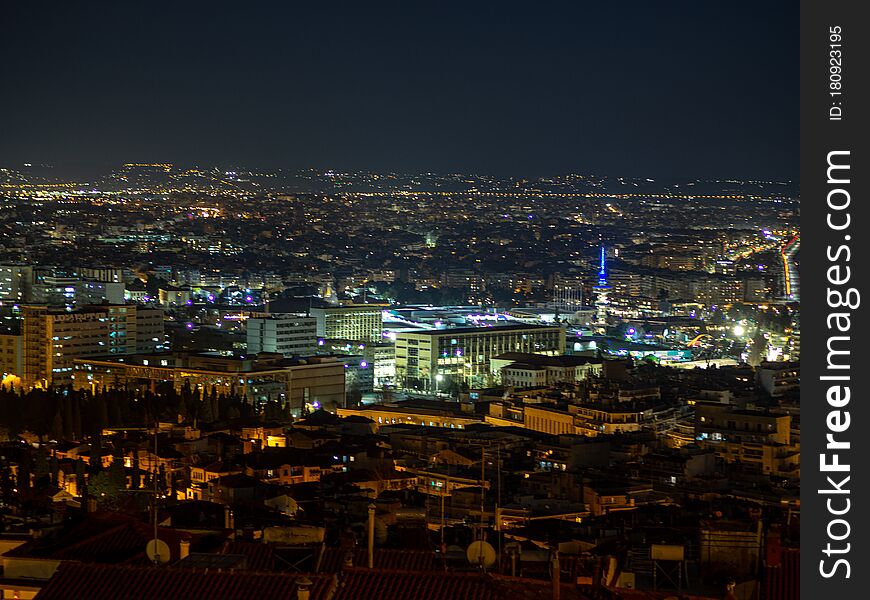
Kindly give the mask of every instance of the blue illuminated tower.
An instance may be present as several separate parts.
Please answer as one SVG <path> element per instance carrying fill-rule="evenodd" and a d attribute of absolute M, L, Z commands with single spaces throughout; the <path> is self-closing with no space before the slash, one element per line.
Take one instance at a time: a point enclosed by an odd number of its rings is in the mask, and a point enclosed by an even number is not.
<path fill-rule="evenodd" d="M 607 279 L 605 247 L 602 245 L 600 249 L 600 261 L 598 275 L 598 284 L 592 288 L 595 297 L 596 317 L 595 325 L 597 331 L 603 333 L 607 325 L 607 308 L 609 304 L 609 293 L 612 288 L 608 283 Z"/>

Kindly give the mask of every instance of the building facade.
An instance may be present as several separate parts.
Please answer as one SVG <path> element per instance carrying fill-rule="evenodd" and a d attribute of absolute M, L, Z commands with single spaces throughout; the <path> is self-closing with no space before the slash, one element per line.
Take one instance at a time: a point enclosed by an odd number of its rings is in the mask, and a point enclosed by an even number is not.
<path fill-rule="evenodd" d="M 362 305 L 351 305 L 320 308 L 312 308 L 310 313 L 316 320 L 316 332 L 318 337 L 326 339 L 338 339 L 377 342 L 382 340 L 383 320 L 383 311 L 390 305 L 382 304 L 366 304 Z"/>
<path fill-rule="evenodd" d="M 556 356 L 565 353 L 565 329 L 559 326 L 507 325 L 494 327 L 442 329 L 398 333 L 396 339 L 396 380 L 399 387 L 434 392 L 445 390 L 447 385 L 464 383 L 472 387 L 478 387 L 489 384 L 492 377 L 490 359 L 508 352 L 518 352 Z"/>
<path fill-rule="evenodd" d="M 246 323 L 247 327 L 247 347 L 249 355 L 263 352 L 279 353 L 285 356 L 310 356 L 315 354 L 317 350 L 317 320 L 313 317 L 305 317 L 289 315 L 269 316 L 248 319 Z"/>
<path fill-rule="evenodd" d="M 253 403 L 277 401 L 295 416 L 301 415 L 304 407 L 311 411 L 318 408 L 335 409 L 345 405 L 345 363 L 336 357 L 311 357 L 303 359 L 288 359 L 279 354 L 261 354 L 255 357 L 229 357 L 214 355 L 164 352 L 123 357 L 80 358 L 75 360 L 72 381 L 74 389 L 83 389 L 123 387 L 156 390 L 162 385 L 170 385 L 179 393 L 185 386 L 209 392 L 214 388 L 218 394 L 243 396 Z"/>
<path fill-rule="evenodd" d="M 21 308 L 22 322 L 22 370 L 20 374 L 25 388 L 65 385 L 71 382 L 74 359 L 89 356 L 134 354 L 140 348 L 157 348 L 163 341 L 163 321 L 162 310 L 142 309 L 134 305 L 105 305 L 85 308 L 73 311 L 48 308 L 44 306 L 25 306 Z"/>

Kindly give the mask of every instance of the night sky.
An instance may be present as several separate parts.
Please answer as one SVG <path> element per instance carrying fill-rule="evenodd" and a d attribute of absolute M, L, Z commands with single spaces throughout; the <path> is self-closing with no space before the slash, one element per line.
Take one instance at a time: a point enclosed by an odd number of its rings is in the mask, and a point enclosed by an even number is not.
<path fill-rule="evenodd" d="M 161 161 L 205 165 L 417 172 L 470 172 L 529 177 L 574 172 L 661 178 L 726 177 L 798 180 L 798 3 L 785 1 L 707 2 L 481 2 L 471 9 L 463 2 L 318 2 L 318 8 L 295 2 L 177 0 L 173 2 L 116 0 L 109 2 L 2 2 L 0 13 L 0 166 L 14 167 L 24 162 L 55 164 L 61 170 L 82 171 L 136 161 Z"/>

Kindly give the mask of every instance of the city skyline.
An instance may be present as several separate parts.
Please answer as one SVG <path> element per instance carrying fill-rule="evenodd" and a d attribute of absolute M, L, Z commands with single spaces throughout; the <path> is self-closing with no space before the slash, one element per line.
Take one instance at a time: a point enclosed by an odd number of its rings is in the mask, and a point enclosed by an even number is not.
<path fill-rule="evenodd" d="M 466 8 L 339 6 L 328 9 L 271 6 L 247 13 L 228 3 L 173 6 L 170 20 L 159 7 L 67 5 L 48 12 L 39 3 L 10 7 L 8 22 L 15 25 L 0 45 L 11 61 L 6 75 L 15 92 L 0 99 L 0 112 L 8 116 L 0 149 L 0 163 L 56 163 L 74 175 L 115 163 L 118 155 L 129 161 L 261 165 L 266 167 L 417 172 L 484 172 L 499 176 L 533 177 L 562 172 L 622 172 L 631 177 L 665 178 L 689 174 L 698 178 L 797 179 L 797 17 L 781 3 L 752 4 L 753 20 L 740 11 L 680 2 L 652 8 L 639 4 L 607 8 L 558 4 L 541 11 L 522 10 L 519 4 Z"/>

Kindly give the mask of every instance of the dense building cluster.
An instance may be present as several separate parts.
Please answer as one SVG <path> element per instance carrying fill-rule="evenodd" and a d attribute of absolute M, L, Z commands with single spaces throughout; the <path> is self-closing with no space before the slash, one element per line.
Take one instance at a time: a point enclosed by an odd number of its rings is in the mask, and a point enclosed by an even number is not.
<path fill-rule="evenodd" d="M 686 592 L 698 597 L 796 598 L 800 463 L 798 210 L 787 186 L 768 182 L 692 182 L 674 184 L 580 176 L 521 181 L 462 175 L 226 171 L 131 163 L 92 183 L 58 182 L 4 170 L 0 188 L 0 492 L 2 498 L 4 598 L 70 598 L 83 578 L 100 578 L 92 598 L 117 598 L 134 588 L 157 599 L 163 586 L 231 598 L 234 588 L 265 599 L 406 598 L 424 585 L 432 598 L 665 598 Z"/>

